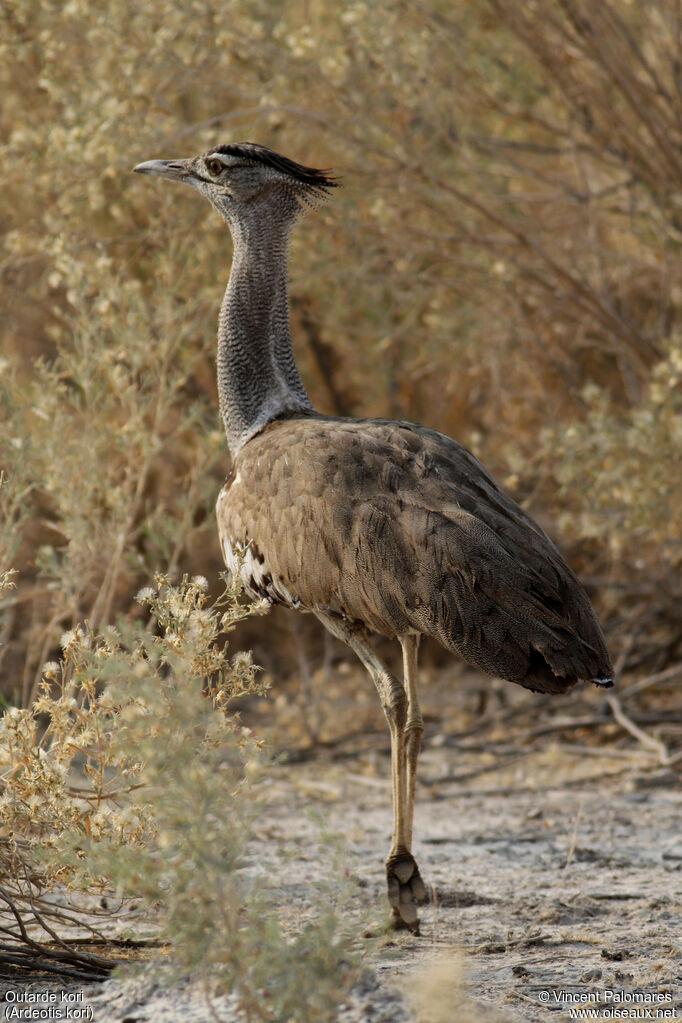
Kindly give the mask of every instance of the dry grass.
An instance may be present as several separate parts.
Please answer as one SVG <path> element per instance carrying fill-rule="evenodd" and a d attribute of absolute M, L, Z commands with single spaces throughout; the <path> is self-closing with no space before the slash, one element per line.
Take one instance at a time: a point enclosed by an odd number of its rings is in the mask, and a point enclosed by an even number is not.
<path fill-rule="evenodd" d="M 409 988 L 406 992 L 408 1001 L 414 1013 L 415 1023 L 469 1023 L 475 1019 L 478 1023 L 502 1023 L 504 1017 L 491 1007 L 473 999 L 468 992 L 465 961 L 462 954 L 453 948 L 449 954 L 440 954 L 425 962 L 410 978 Z"/>

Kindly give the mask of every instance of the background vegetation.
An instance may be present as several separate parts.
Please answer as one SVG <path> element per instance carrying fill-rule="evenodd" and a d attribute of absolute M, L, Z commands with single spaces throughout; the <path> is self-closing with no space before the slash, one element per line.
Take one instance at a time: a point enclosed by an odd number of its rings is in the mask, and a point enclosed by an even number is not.
<path fill-rule="evenodd" d="M 2 517 L 0 569 L 17 569 L 16 588 L 2 601 L 3 692 L 26 705 L 63 631 L 86 618 L 95 629 L 131 607 L 132 595 L 156 571 L 200 571 L 214 581 L 221 566 L 211 507 L 228 462 L 217 412 L 213 358 L 216 309 L 230 264 L 227 231 L 208 207 L 176 189 L 130 176 L 139 159 L 192 154 L 219 140 L 257 139 L 306 162 L 337 168 L 345 185 L 322 215 L 297 230 L 292 255 L 292 306 L 298 358 L 316 406 L 334 413 L 401 415 L 428 423 L 469 443 L 557 537 L 590 583 L 623 669 L 650 662 L 658 670 L 679 654 L 682 391 L 680 219 L 680 12 L 678 2 L 542 0 L 520 6 L 485 0 L 455 4 L 352 3 L 340 11 L 322 2 L 150 3 L 141 11 L 113 0 L 91 4 L 12 0 L 3 6 L 1 51 L 3 203 L 2 307 Z M 271 650 L 286 631 L 264 622 Z"/>

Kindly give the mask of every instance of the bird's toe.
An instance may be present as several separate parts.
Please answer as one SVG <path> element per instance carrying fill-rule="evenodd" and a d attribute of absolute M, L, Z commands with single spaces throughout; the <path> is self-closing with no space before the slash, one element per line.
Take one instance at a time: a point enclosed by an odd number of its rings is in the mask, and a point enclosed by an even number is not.
<path fill-rule="evenodd" d="M 410 881 L 410 887 L 414 897 L 418 904 L 424 904 L 427 900 L 427 890 L 417 868 Z"/>
<path fill-rule="evenodd" d="M 416 862 L 410 853 L 403 851 L 388 858 L 386 866 L 388 899 L 393 910 L 394 924 L 397 928 L 407 928 L 419 934 L 418 905 L 426 901 L 427 893 Z"/>

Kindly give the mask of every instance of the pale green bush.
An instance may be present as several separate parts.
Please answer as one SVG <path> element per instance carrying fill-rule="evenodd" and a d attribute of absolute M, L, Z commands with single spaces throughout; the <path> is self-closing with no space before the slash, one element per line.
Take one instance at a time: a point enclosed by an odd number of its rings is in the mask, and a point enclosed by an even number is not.
<path fill-rule="evenodd" d="M 317 911 L 288 937 L 281 927 L 262 867 L 244 868 L 254 818 L 267 812 L 257 782 L 268 763 L 260 744 L 229 707 L 233 697 L 261 690 L 250 657 L 240 653 L 229 659 L 219 637 L 243 617 L 262 609 L 240 605 L 234 586 L 217 606 L 208 604 L 204 578 L 173 587 L 160 577 L 137 598 L 152 611 L 154 629 L 126 621 L 97 633 L 78 627 L 63 636 L 61 661 L 46 665 L 40 695 L 31 709 L 11 709 L 0 721 L 0 827 L 5 843 L 13 843 L 24 870 L 39 874 L 41 888 L 60 882 L 83 891 L 107 891 L 146 902 L 158 935 L 170 944 L 170 960 L 157 966 L 173 975 L 188 973 L 210 990 L 233 989 L 250 1020 L 331 1020 L 353 974 L 349 939 L 341 930 L 327 891 L 321 891 Z"/>

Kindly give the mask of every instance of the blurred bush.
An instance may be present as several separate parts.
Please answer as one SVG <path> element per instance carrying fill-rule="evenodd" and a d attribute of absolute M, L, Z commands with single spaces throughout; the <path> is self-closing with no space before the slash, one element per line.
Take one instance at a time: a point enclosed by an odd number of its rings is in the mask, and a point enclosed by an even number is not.
<path fill-rule="evenodd" d="M 570 0 L 349 3 L 341 8 L 316 0 L 227 2 L 152 0 L 139 9 L 116 0 L 7 0 L 1 13 L 0 68 L 3 186 L 1 449 L 0 571 L 17 568 L 16 587 L 2 595 L 0 633 L 5 693 L 27 704 L 63 632 L 85 618 L 98 629 L 120 611 L 155 570 L 216 575 L 221 564 L 211 508 L 227 464 L 214 387 L 213 351 L 217 305 L 230 265 L 225 227 L 206 205 L 164 183 L 139 182 L 128 171 L 141 159 L 190 155 L 218 141 L 256 139 L 312 165 L 337 167 L 345 186 L 321 215 L 295 232 L 292 256 L 292 308 L 298 357 L 315 405 L 330 412 L 403 416 L 423 421 L 468 443 L 556 535 L 578 569 L 598 584 L 595 593 L 621 664 L 661 666 L 679 653 L 680 429 L 678 316 L 682 302 L 680 65 L 682 56 L 676 3 Z"/>

